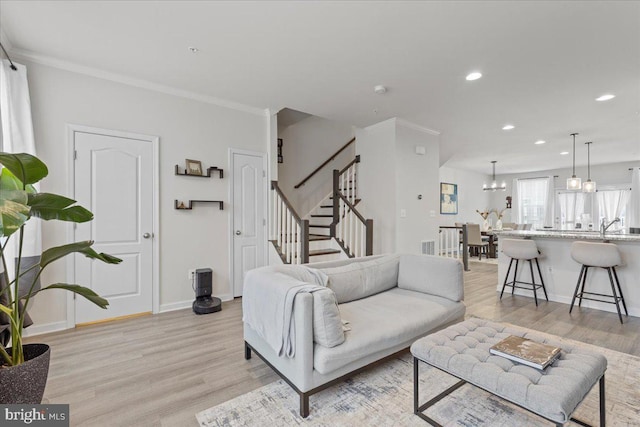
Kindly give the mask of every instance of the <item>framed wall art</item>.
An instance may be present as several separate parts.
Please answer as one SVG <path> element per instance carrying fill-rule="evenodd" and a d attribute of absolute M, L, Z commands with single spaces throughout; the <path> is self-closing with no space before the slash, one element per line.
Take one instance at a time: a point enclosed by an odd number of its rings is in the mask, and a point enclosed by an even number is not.
<path fill-rule="evenodd" d="M 457 184 L 440 182 L 440 213 L 443 214 L 453 215 L 458 214 L 458 203 Z"/>

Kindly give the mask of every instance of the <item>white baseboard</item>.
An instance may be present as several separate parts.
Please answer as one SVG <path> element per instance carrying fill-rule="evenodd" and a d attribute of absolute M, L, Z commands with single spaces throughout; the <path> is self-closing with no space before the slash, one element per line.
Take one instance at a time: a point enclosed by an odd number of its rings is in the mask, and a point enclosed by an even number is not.
<path fill-rule="evenodd" d="M 187 308 L 191 308 L 193 303 L 193 300 L 184 300 L 186 301 L 181 301 L 172 303 L 162 304 L 160 306 L 160 313 L 168 312 Z"/>
<path fill-rule="evenodd" d="M 60 321 L 58 322 L 54 322 L 43 324 L 37 325 L 33 325 L 29 327 L 24 330 L 24 337 L 30 337 L 69 329 L 68 325 L 66 321 Z"/>

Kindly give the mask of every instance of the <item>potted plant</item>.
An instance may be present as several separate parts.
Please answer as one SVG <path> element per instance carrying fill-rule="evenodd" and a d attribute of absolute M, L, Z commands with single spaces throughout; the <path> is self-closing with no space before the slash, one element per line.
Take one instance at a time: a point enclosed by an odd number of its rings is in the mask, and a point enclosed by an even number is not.
<path fill-rule="evenodd" d="M 38 288 L 37 284 L 44 269 L 52 263 L 71 254 L 78 253 L 99 261 L 114 264 L 120 263 L 121 259 L 93 250 L 93 241 L 83 241 L 50 248 L 42 252 L 39 262 L 25 269 L 23 264 L 24 225 L 31 219 L 56 220 L 80 223 L 89 221 L 94 217 L 91 212 L 75 203 L 77 201 L 55 194 L 37 192 L 33 185 L 48 175 L 48 170 L 45 164 L 36 157 L 25 153 L 15 154 L 0 152 L 0 163 L 3 167 L 0 177 L 0 284 L 0 332 L 4 330 L 4 340 L 0 339 L 0 404 L 15 404 L 20 403 L 41 404 L 48 373 L 50 348 L 44 344 L 23 344 L 23 331 L 28 315 L 26 311 L 31 298 L 40 292 L 51 289 L 64 289 L 82 296 L 105 310 L 109 302 L 90 289 L 76 284 L 56 283 Z M 12 260 L 7 259 L 7 245 L 13 238 L 17 239 L 18 249 L 16 255 L 16 273 L 10 278 L 7 267 Z M 8 337 L 11 341 L 11 347 L 5 347 Z"/>

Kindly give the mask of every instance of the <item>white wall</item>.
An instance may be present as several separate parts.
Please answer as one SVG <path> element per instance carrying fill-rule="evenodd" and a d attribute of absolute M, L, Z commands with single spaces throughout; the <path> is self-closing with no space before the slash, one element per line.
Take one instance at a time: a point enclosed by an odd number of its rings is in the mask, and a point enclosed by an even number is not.
<path fill-rule="evenodd" d="M 421 253 L 421 240 L 431 240 L 438 241 L 439 183 L 439 145 L 438 136 L 414 129 L 396 121 L 396 143 L 395 147 L 396 177 L 396 252 L 407 253 Z M 425 155 L 416 154 L 416 146 L 424 147 L 426 151 Z M 400 210 L 406 211 L 406 217 L 401 217 Z M 418 199 L 419 194 L 422 198 Z"/>
<path fill-rule="evenodd" d="M 396 198 L 395 149 L 396 132 L 395 119 L 391 119 L 363 129 L 356 130 L 356 154 L 361 156 L 358 172 L 358 193 L 362 200 L 357 208 L 367 219 L 373 219 L 374 226 L 373 237 L 374 246 L 373 253 L 377 254 L 394 252 L 396 245 Z"/>
<path fill-rule="evenodd" d="M 160 234 L 160 308 L 169 309 L 183 306 L 195 298 L 190 283 L 186 278 L 188 268 L 209 267 L 214 268 L 214 295 L 230 298 L 232 293 L 229 281 L 228 224 L 233 207 L 228 205 L 229 183 L 228 149 L 232 147 L 266 153 L 268 134 L 267 117 L 113 82 L 37 64 L 27 62 L 37 152 L 50 169 L 50 175 L 42 182 L 42 191 L 68 194 L 68 165 L 70 158 L 65 130 L 67 123 L 160 136 Z M 51 292 L 37 297 L 30 312 L 37 325 L 60 322 L 66 320 L 66 295 L 62 292 Z M 174 175 L 174 164 L 184 165 L 185 158 L 202 160 L 203 167 L 216 166 L 224 168 L 225 179 L 191 179 Z M 45 248 L 66 243 L 66 225 L 46 222 L 43 229 L 43 244 Z M 217 206 L 197 206 L 191 211 L 174 210 L 174 199 L 224 199 L 226 208 L 222 213 Z M 43 283 L 66 282 L 66 262 L 53 264 L 45 275 Z"/>
<path fill-rule="evenodd" d="M 362 201 L 358 208 L 365 217 L 374 220 L 374 253 L 402 252 L 419 253 L 421 240 L 437 240 L 439 199 L 439 179 L 438 175 L 439 155 L 438 137 L 407 125 L 394 118 L 357 131 L 356 136 L 356 152 L 361 156 L 359 184 Z M 416 155 L 416 146 L 426 147 L 426 155 Z M 400 217 L 401 210 L 406 210 L 406 217 Z M 422 195 L 422 199 L 418 200 L 418 195 Z"/>
<path fill-rule="evenodd" d="M 312 116 L 287 127 L 277 136 L 283 139 L 283 163 L 278 164 L 278 184 L 293 206 L 301 217 L 305 216 L 332 191 L 332 169 L 341 169 L 355 157 L 355 147 L 351 145 L 302 186 L 296 189 L 294 187 L 351 139 L 355 136 L 352 126 L 314 116 Z"/>
<path fill-rule="evenodd" d="M 555 189 L 566 189 L 566 181 L 572 174 L 572 167 L 567 168 L 541 171 L 522 174 L 506 174 L 495 177 L 498 182 L 506 181 L 507 189 L 505 192 L 499 191 L 490 194 L 491 199 L 490 202 L 492 206 L 496 206 L 502 209 L 505 205 L 505 200 L 506 196 L 512 195 L 512 187 L 513 179 L 529 178 L 536 177 L 556 176 L 555 181 Z M 608 186 L 624 185 L 631 184 L 631 172 L 629 168 L 640 166 L 640 161 L 634 161 L 630 162 L 626 162 L 602 165 L 596 165 L 591 167 L 591 179 L 596 182 L 599 189 Z M 583 183 L 587 178 L 587 172 L 586 168 L 578 168 L 575 175 L 583 179 Z M 511 213 L 509 209 L 505 214 L 502 222 L 511 222 Z"/>
<path fill-rule="evenodd" d="M 475 211 L 498 208 L 500 210 L 505 206 L 503 197 L 500 203 L 492 197 L 493 193 L 482 190 L 482 184 L 490 182 L 491 178 L 489 175 L 441 166 L 439 172 L 440 182 L 457 184 L 458 198 L 458 215 L 447 215 L 439 214 L 439 225 L 444 226 L 453 226 L 455 222 L 466 223 L 466 222 L 481 223 L 482 217 Z M 492 214 L 493 222 L 497 218 Z"/>

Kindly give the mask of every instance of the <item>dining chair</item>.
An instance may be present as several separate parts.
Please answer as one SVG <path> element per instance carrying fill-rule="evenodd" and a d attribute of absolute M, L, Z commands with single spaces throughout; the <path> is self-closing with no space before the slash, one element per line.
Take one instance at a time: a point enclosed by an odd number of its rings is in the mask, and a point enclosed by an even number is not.
<path fill-rule="evenodd" d="M 483 239 L 480 230 L 480 224 L 467 224 L 467 242 L 470 249 L 474 249 L 478 251 L 478 256 L 480 260 L 483 252 L 488 260 L 488 250 L 489 242 L 484 240 Z"/>

